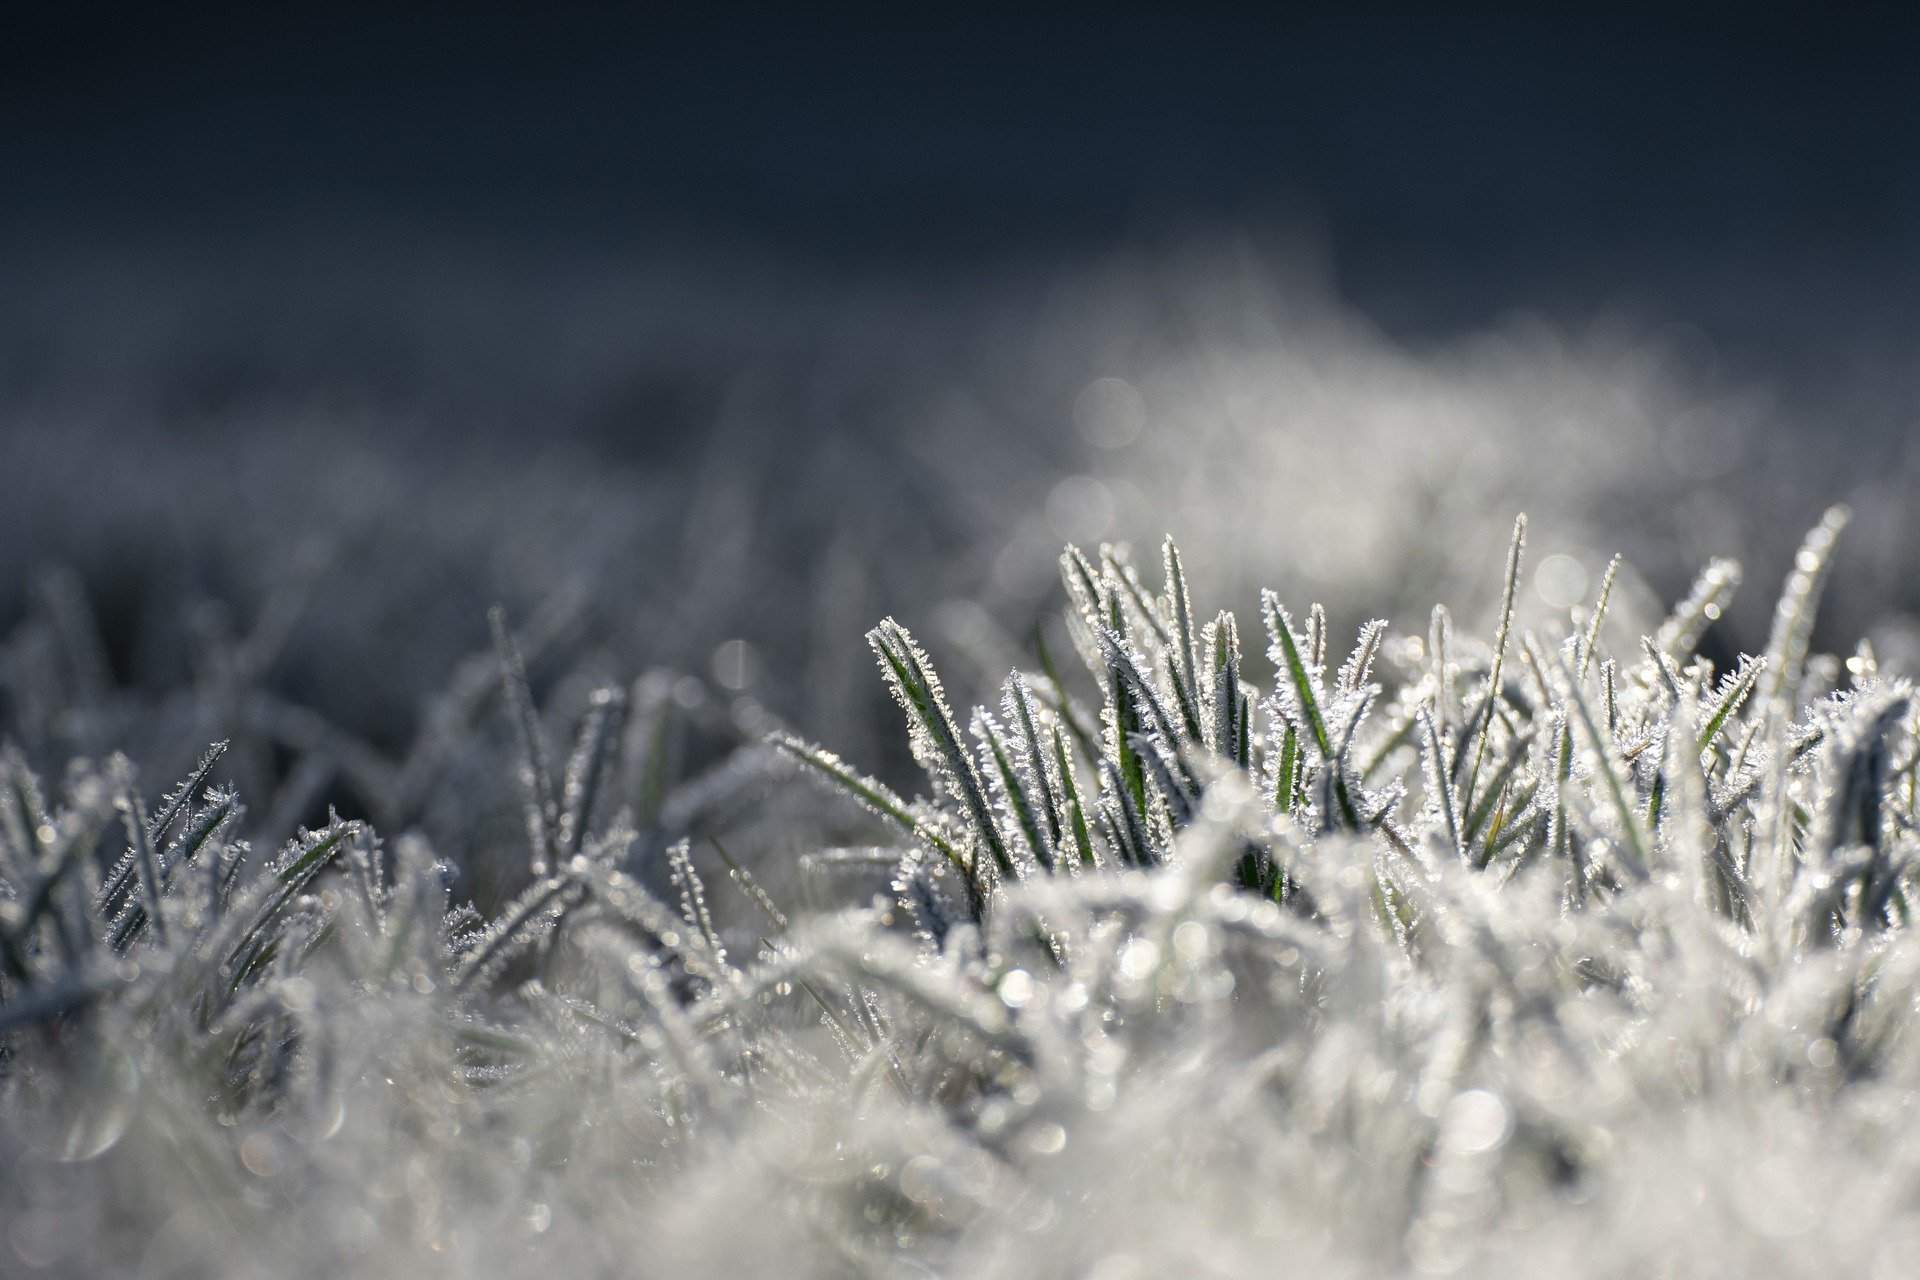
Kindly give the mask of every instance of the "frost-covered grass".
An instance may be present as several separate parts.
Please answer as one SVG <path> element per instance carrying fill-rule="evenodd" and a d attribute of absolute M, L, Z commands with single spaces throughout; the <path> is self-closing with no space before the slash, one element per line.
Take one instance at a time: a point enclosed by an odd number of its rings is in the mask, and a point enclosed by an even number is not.
<path fill-rule="evenodd" d="M 1699 649 L 1741 573 L 1717 561 L 1668 617 L 1631 617 L 1604 574 L 1590 604 L 1543 623 L 1519 610 L 1526 522 L 1516 524 L 1491 625 L 1473 636 L 1437 607 L 1423 635 L 1366 623 L 1347 650 L 1320 607 L 1266 592 L 1245 646 L 1236 613 L 1196 611 L 1207 579 L 1168 542 L 1153 582 L 1119 549 L 1063 556 L 1068 632 L 1085 672 L 1038 646 L 992 704 L 960 716 L 921 644 L 890 618 L 868 636 L 927 780 L 915 798 L 773 724 L 735 715 L 703 726 L 703 691 L 686 681 L 557 680 L 547 697 L 579 712 L 557 752 L 514 631 L 496 614 L 494 656 L 463 671 L 399 760 L 254 692 L 241 664 L 209 675 L 199 711 L 242 723 L 164 794 L 120 756 L 53 767 L 10 752 L 0 793 L 0 1133 L 5 1267 L 75 1274 L 698 1274 L 1075 1276 L 1248 1275 L 1907 1275 L 1920 1244 L 1915 824 L 1916 710 L 1911 687 L 1863 646 L 1844 661 L 1809 653 L 1814 612 L 1845 515 L 1836 509 L 1809 535 L 1785 584 L 1765 651 L 1719 670 Z M 249 815 L 227 774 L 261 744 L 311 763 L 309 797 L 344 777 L 369 809 L 278 839 L 299 793 Z M 464 829 L 516 893 L 485 914 L 457 901 L 422 815 L 465 804 L 491 812 L 512 787 L 524 820 Z"/>

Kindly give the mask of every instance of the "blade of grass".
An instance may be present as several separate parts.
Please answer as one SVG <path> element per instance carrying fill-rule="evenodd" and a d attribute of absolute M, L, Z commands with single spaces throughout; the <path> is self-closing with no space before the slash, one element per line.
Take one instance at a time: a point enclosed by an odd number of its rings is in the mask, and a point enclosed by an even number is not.
<path fill-rule="evenodd" d="M 1500 618 L 1488 684 L 1489 694 L 1484 715 L 1481 719 L 1472 765 L 1463 796 L 1470 810 L 1477 791 L 1478 777 L 1486 752 L 1501 692 L 1501 683 L 1505 653 L 1507 649 L 1524 549 L 1527 523 L 1525 514 L 1516 517 L 1508 556 Z"/>
<path fill-rule="evenodd" d="M 498 660 L 501 685 L 518 735 L 521 751 L 520 776 L 527 795 L 526 820 L 530 849 L 530 871 L 537 879 L 547 874 L 559 852 L 557 837 L 560 819 L 546 746 L 532 698 L 524 658 L 509 629 L 504 608 L 496 606 L 489 611 L 489 621 Z"/>

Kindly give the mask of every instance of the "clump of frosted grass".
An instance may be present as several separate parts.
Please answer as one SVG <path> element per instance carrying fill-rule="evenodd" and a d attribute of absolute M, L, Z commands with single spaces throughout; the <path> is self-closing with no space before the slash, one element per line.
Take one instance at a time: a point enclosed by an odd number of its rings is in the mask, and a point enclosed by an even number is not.
<path fill-rule="evenodd" d="M 0 791 L 0 1029 L 4 1029 L 5 1246 L 23 1268 L 168 1274 L 640 1272 L 937 1275 L 1905 1274 L 1915 1247 L 1915 894 L 1916 712 L 1911 686 L 1862 647 L 1843 663 L 1811 654 L 1811 622 L 1845 514 L 1836 510 L 1806 540 L 1764 652 L 1719 669 L 1698 647 L 1740 574 L 1723 561 L 1643 641 L 1609 614 L 1614 571 L 1557 627 L 1517 619 L 1525 521 L 1507 549 L 1501 608 L 1483 641 L 1438 609 L 1423 636 L 1368 622 L 1344 645 L 1321 608 L 1265 592 L 1253 653 L 1233 611 L 1196 612 L 1194 579 L 1170 541 L 1152 582 L 1120 547 L 1061 558 L 1080 679 L 1043 656 L 970 714 L 957 710 L 927 651 L 893 619 L 868 636 L 927 782 L 915 797 L 788 733 L 773 745 L 873 825 L 858 850 L 799 840 L 824 884 L 867 884 L 811 911 L 781 895 L 792 876 L 660 815 L 728 810 L 745 792 L 674 784 L 620 689 L 588 697 L 568 753 L 552 755 L 514 634 L 496 618 L 500 691 L 517 740 L 527 887 L 491 914 L 458 905 L 426 841 L 337 819 L 257 858 L 216 751 L 156 802 L 126 762 L 76 763 L 55 786 L 11 754 Z M 753 754 L 723 776 L 761 776 Z"/>

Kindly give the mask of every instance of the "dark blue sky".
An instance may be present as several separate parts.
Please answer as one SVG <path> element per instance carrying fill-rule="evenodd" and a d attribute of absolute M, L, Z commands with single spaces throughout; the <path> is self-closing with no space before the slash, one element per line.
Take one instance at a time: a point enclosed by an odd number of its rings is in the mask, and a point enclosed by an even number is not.
<path fill-rule="evenodd" d="M 1519 6 L 1434 12 L 1427 6 L 1157 12 L 1126 6 L 980 8 L 968 13 L 890 6 L 802 17 L 779 9 L 357 4 L 118 6 L 81 3 L 16 16 L 0 51 L 0 214 L 15 251 L 164 242 L 231 242 L 399 228 L 555 253 L 617 251 L 686 233 L 887 271 L 1094 248 L 1188 226 L 1304 225 L 1324 234 L 1356 299 L 1412 324 L 1468 322 L 1501 305 L 1575 303 L 1621 292 L 1681 311 L 1712 306 L 1711 291 L 1790 294 L 1781 309 L 1897 309 L 1893 285 L 1920 277 L 1920 42 L 1912 16 L 1634 10 L 1544 17 Z"/>

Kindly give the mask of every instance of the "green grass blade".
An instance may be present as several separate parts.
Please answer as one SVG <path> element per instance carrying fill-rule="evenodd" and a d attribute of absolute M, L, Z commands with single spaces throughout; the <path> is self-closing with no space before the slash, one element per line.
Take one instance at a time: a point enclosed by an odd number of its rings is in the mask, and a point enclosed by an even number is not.
<path fill-rule="evenodd" d="M 1172 538 L 1168 536 L 1162 547 L 1168 608 L 1172 618 L 1173 641 L 1169 662 L 1169 670 L 1189 740 L 1197 742 L 1202 739 L 1198 652 L 1191 599 L 1179 552 Z"/>
<path fill-rule="evenodd" d="M 1467 805 L 1471 809 L 1477 790 L 1478 776 L 1484 760 L 1501 694 L 1501 684 L 1505 654 L 1508 646 L 1520 571 L 1523 558 L 1527 523 L 1525 514 L 1516 517 L 1507 563 L 1500 619 L 1488 683 L 1489 695 L 1479 727 L 1476 747 L 1464 794 Z"/>
<path fill-rule="evenodd" d="M 1748 658 L 1735 673 L 1724 681 L 1714 706 L 1700 731 L 1697 741 L 1697 751 L 1702 754 L 1710 750 L 1724 727 L 1738 711 L 1767 665 L 1765 656 L 1758 658 Z"/>
<path fill-rule="evenodd" d="M 972 876 L 970 864 L 951 841 L 916 817 L 911 806 L 883 783 L 856 770 L 834 753 L 786 733 L 778 731 L 768 739 L 775 749 L 804 765 L 875 814 L 890 821 L 911 837 L 925 842 L 965 875 Z"/>
<path fill-rule="evenodd" d="M 985 790 L 972 759 L 960 743 L 958 731 L 936 674 L 910 633 L 893 619 L 886 619 L 867 635 L 895 697 L 908 716 L 918 759 L 959 798 L 974 835 L 986 849 L 1002 875 L 1014 878 L 1018 873 L 990 808 Z"/>
<path fill-rule="evenodd" d="M 1068 751 L 1064 735 L 1056 725 L 1051 734 L 1051 742 L 1060 785 L 1061 825 L 1070 836 L 1081 866 L 1088 868 L 1096 866 L 1097 862 L 1086 815 L 1086 809 L 1074 764 Z"/>

